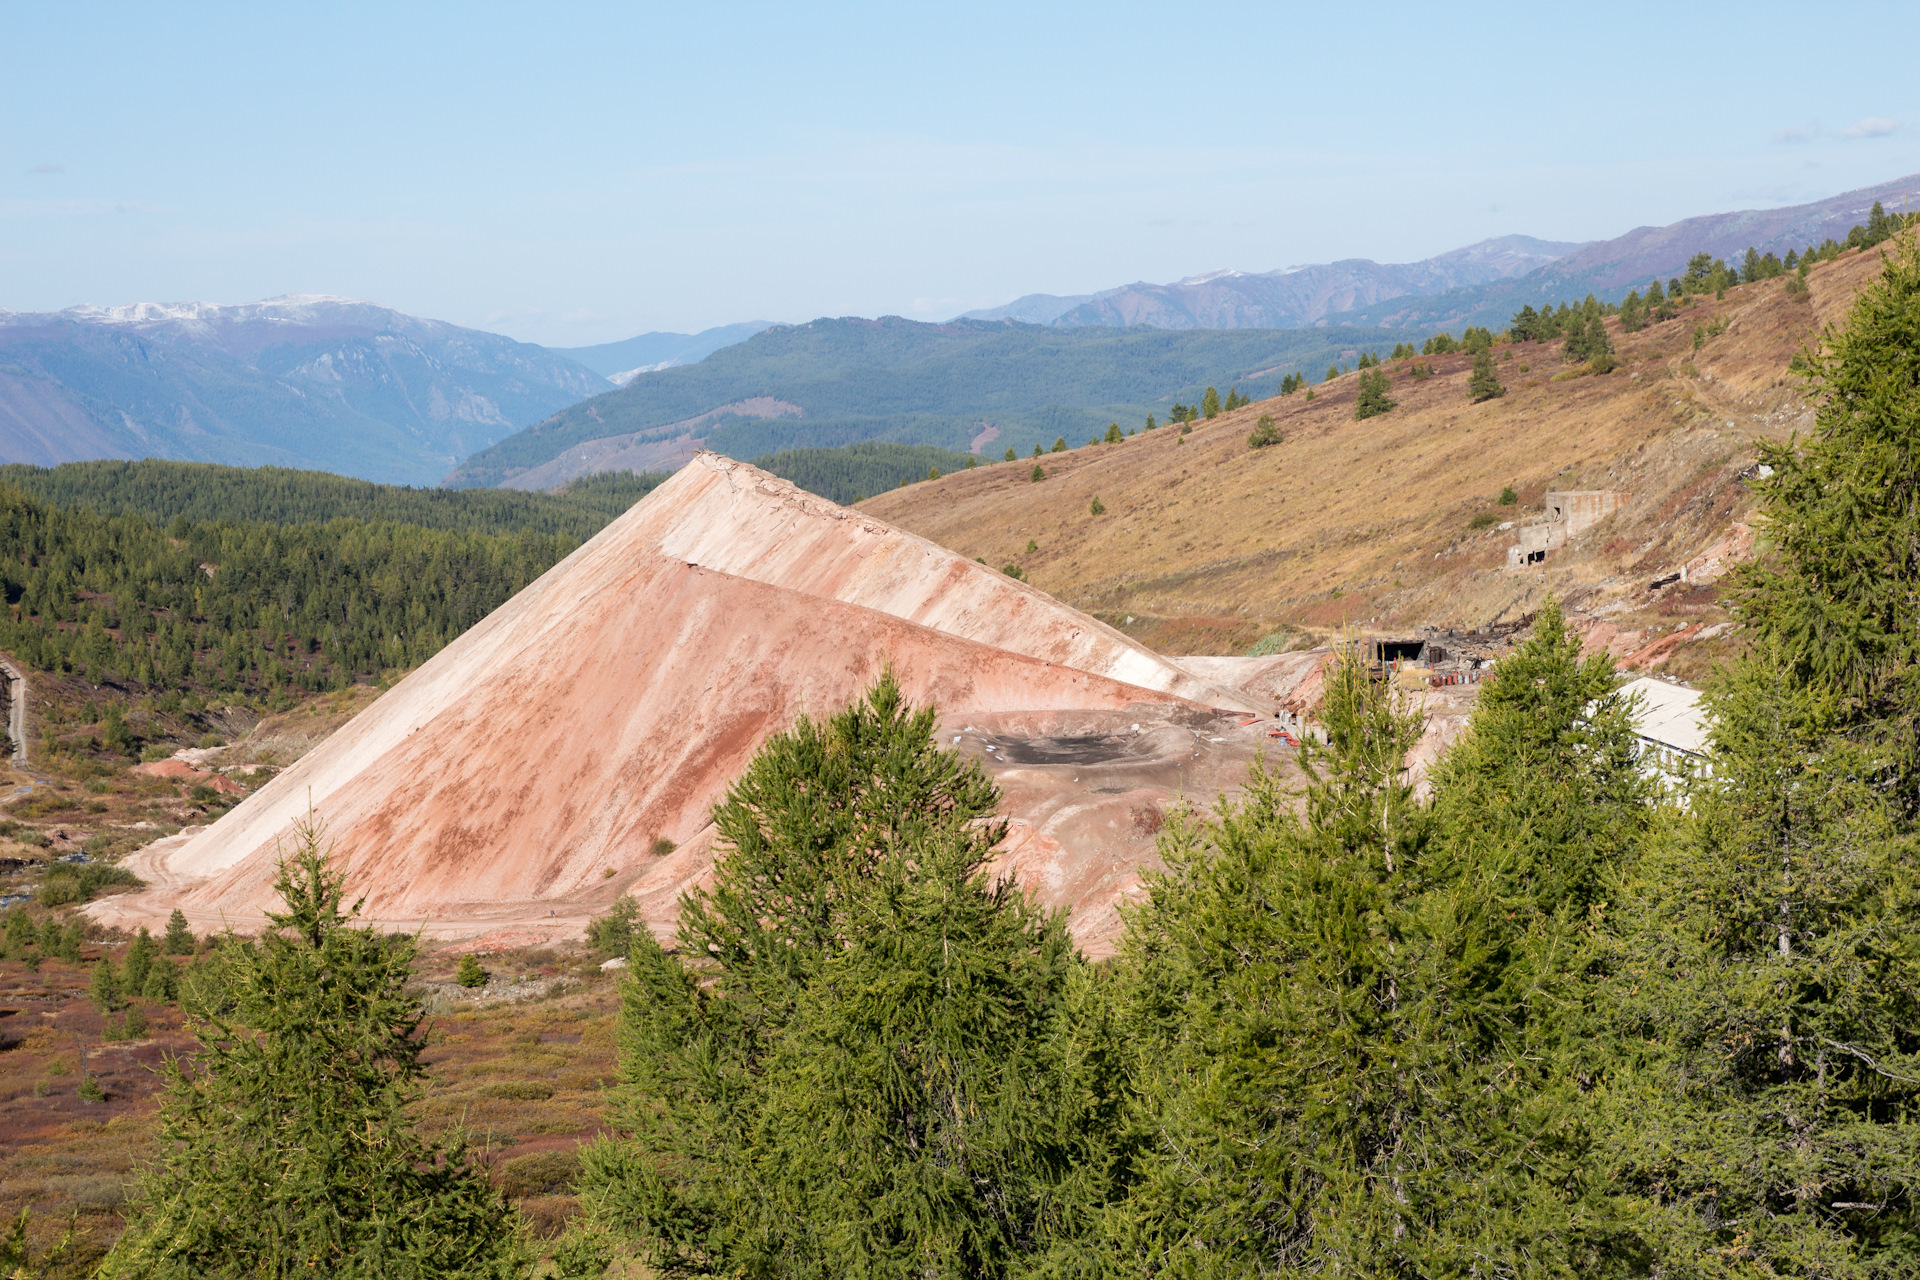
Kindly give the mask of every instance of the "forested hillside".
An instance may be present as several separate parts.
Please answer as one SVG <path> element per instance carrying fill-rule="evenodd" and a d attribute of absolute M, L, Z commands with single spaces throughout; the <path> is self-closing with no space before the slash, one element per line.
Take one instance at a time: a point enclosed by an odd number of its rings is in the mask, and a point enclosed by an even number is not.
<path fill-rule="evenodd" d="M 569 495 L 455 492 L 381 487 L 322 473 L 151 462 L 74 464 L 56 469 L 12 468 L 0 475 L 0 572 L 7 608 L 0 616 L 0 651 L 56 678 L 71 674 L 96 687 L 111 711 L 96 745 L 110 753 L 138 752 L 148 715 L 122 716 L 126 702 L 149 700 L 167 713 L 218 698 L 284 708 L 299 696 L 403 671 L 419 664 L 545 571 L 657 484 L 662 477 L 610 476 L 580 481 Z"/>
<path fill-rule="evenodd" d="M 298 524 L 347 519 L 481 533 L 529 532 L 564 535 L 582 542 L 664 480 L 664 475 L 607 474 L 579 478 L 556 494 L 503 491 L 453 490 L 382 485 L 325 472 L 272 467 L 244 468 L 149 459 L 135 462 L 116 460 L 70 463 L 49 469 L 20 465 L 0 467 L 0 485 L 12 485 L 61 508 L 85 507 L 105 516 L 136 514 L 161 525 L 172 521 Z"/>
<path fill-rule="evenodd" d="M 887 442 L 866 442 L 835 449 L 788 449 L 749 460 L 753 464 L 836 503 L 848 505 L 870 495 L 976 465 L 979 460 L 971 455 L 925 445 L 910 445 Z"/>
<path fill-rule="evenodd" d="M 931 445 L 962 452 L 990 425 L 999 429 L 998 449 L 1099 436 L 1113 420 L 1133 427 L 1178 401 L 1197 401 L 1207 385 L 1271 392 L 1283 377 L 1426 335 L 1355 329 L 1188 331 L 1089 328 L 1064 329 L 975 320 L 935 326 L 889 317 L 878 320 L 834 319 L 770 329 L 692 365 L 639 375 L 624 388 L 579 404 L 468 458 L 446 483 L 462 487 L 498 485 L 587 441 L 631 435 L 638 442 L 673 439 L 692 430 L 705 447 L 739 458 L 872 440 Z M 758 417 L 732 407 L 758 401 L 790 405 L 800 416 Z M 715 419 L 683 426 L 710 413 Z"/>

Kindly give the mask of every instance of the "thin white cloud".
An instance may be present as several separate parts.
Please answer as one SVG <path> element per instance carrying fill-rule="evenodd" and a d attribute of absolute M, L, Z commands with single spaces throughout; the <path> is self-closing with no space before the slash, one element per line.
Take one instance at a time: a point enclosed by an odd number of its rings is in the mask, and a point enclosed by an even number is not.
<path fill-rule="evenodd" d="M 37 175 L 52 175 L 64 172 L 64 165 L 52 163 L 42 163 L 32 167 L 30 173 Z"/>
<path fill-rule="evenodd" d="M 1897 121 L 1885 117 L 1871 116 L 1866 117 L 1839 131 L 1838 137 L 1852 139 L 1884 137 L 1893 134 L 1899 127 Z"/>
<path fill-rule="evenodd" d="M 1817 120 L 1808 125 L 1783 128 L 1771 135 L 1775 144 L 1802 144 L 1821 139 L 1858 140 L 1884 137 L 1894 134 L 1900 127 L 1897 121 L 1888 117 L 1868 116 L 1838 130 L 1825 129 Z"/>

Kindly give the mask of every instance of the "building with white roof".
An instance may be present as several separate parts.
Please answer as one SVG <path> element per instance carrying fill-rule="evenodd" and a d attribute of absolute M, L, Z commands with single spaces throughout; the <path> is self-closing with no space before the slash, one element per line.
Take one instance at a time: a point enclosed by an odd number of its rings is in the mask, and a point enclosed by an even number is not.
<path fill-rule="evenodd" d="M 1624 697 L 1638 696 L 1633 725 L 1640 741 L 1642 765 L 1652 772 L 1674 778 L 1705 768 L 1710 751 L 1708 716 L 1699 691 L 1650 677 L 1637 678 L 1618 689 Z"/>

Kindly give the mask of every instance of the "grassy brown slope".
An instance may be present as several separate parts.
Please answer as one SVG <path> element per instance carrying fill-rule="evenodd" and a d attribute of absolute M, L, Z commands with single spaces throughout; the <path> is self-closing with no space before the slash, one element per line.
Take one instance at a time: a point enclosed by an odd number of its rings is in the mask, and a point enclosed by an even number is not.
<path fill-rule="evenodd" d="M 1432 379 L 1412 380 L 1407 361 L 1389 367 L 1397 408 L 1361 423 L 1351 418 L 1357 378 L 1350 374 L 1303 394 L 1259 402 L 1179 435 L 1176 427 L 1042 458 L 1046 480 L 1030 483 L 1031 459 L 964 472 L 883 494 L 860 505 L 882 518 L 991 564 L 1017 563 L 1038 587 L 1116 622 L 1151 620 L 1175 648 L 1212 636 L 1212 651 L 1235 651 L 1253 637 L 1281 628 L 1476 626 L 1523 616 L 1551 591 L 1586 611 L 1657 613 L 1646 579 L 1701 553 L 1746 514 L 1751 500 L 1737 473 L 1754 460 L 1754 439 L 1781 439 L 1811 422 L 1798 380 L 1787 369 L 1795 349 L 1844 314 L 1857 290 L 1881 270 L 1879 252 L 1852 253 L 1812 270 L 1808 297 L 1790 298 L 1783 278 L 1697 299 L 1674 320 L 1627 335 L 1609 321 L 1622 365 L 1610 375 L 1560 378 L 1559 344 L 1519 344 L 1498 367 L 1509 394 L 1479 406 L 1467 402 L 1468 355 L 1437 357 Z M 1530 574 L 1504 569 L 1511 533 L 1469 527 L 1482 511 L 1518 521 L 1536 514 L 1548 489 L 1626 489 L 1633 502 Z M 1246 437 L 1260 414 L 1273 414 L 1285 437 L 1281 445 L 1251 450 Z M 1694 330 L 1724 316 L 1727 328 L 1694 351 Z M 1496 507 L 1497 494 L 1509 483 L 1520 493 L 1519 507 Z M 1096 495 L 1106 514 L 1089 513 Z"/>

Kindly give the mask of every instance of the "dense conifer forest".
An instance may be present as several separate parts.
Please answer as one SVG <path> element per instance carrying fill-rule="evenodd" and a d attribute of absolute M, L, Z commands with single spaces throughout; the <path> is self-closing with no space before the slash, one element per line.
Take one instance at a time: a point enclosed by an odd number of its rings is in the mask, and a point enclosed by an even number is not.
<path fill-rule="evenodd" d="M 274 467 L 248 468 L 149 459 L 78 462 L 47 468 L 15 464 L 0 467 L 0 485 L 10 485 L 62 509 L 86 507 L 103 516 L 138 515 L 162 526 L 178 518 L 193 522 L 312 524 L 345 519 L 487 534 L 522 533 L 559 534 L 582 542 L 668 477 L 618 472 L 579 478 L 554 494 L 503 489 L 457 490 L 381 485 L 331 473 Z"/>
<path fill-rule="evenodd" d="M 844 505 L 902 485 L 977 465 L 979 460 L 971 455 L 928 445 L 914 445 L 874 441 L 837 448 L 809 448 L 785 450 L 752 459 L 752 464 L 789 480 L 808 491 Z"/>
<path fill-rule="evenodd" d="M 423 661 L 562 558 L 664 478 L 622 474 L 581 480 L 565 495 L 401 489 L 317 473 L 159 462 L 101 462 L 42 469 L 15 467 L 0 473 L 0 577 L 8 606 L 0 616 L 0 647 L 31 666 L 120 686 L 123 692 L 171 702 L 214 694 L 280 700 L 410 668 Z"/>

